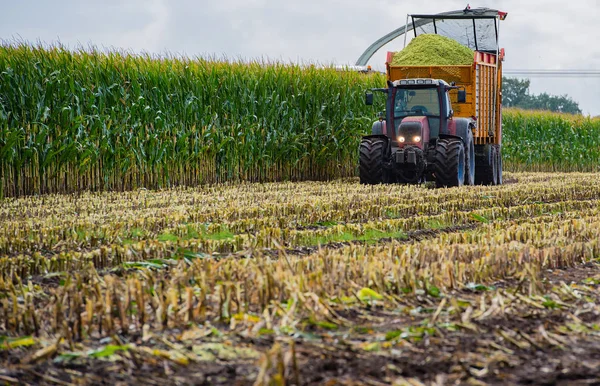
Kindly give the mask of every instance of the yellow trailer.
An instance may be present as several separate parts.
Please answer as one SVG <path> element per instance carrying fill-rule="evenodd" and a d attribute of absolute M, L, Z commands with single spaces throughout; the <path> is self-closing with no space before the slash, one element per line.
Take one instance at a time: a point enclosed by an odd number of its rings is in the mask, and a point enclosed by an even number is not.
<path fill-rule="evenodd" d="M 458 94 L 457 89 L 449 93 L 455 117 L 459 117 L 472 119 L 475 123 L 474 140 L 476 145 L 493 144 L 500 145 L 502 133 L 501 128 L 501 114 L 502 64 L 504 53 L 502 49 L 498 58 L 495 54 L 476 51 L 474 55 L 474 63 L 469 66 L 392 66 L 392 52 L 388 52 L 386 67 L 388 80 L 393 81 L 404 79 L 421 78 L 441 79 L 450 84 L 454 84 L 466 90 L 466 103 L 458 103 Z"/>

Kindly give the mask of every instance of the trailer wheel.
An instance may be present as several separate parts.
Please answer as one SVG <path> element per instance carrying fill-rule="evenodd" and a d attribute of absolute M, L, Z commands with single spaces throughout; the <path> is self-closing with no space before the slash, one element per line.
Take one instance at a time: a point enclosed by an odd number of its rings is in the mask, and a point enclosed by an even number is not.
<path fill-rule="evenodd" d="M 475 183 L 478 185 L 496 185 L 497 183 L 498 171 L 497 173 L 498 166 L 496 152 L 496 146 L 487 144 L 483 148 L 483 154 L 476 156 L 475 179 Z"/>
<path fill-rule="evenodd" d="M 363 138 L 361 141 L 359 151 L 359 169 L 360 183 L 373 185 L 374 184 L 387 183 L 389 179 L 386 171 L 384 167 L 388 145 L 387 141 L 380 138 Z"/>
<path fill-rule="evenodd" d="M 503 181 L 502 172 L 503 174 L 502 167 L 502 155 L 501 148 L 498 144 L 498 146 L 496 146 L 496 176 L 497 174 L 496 180 L 496 184 L 498 185 L 502 185 Z"/>
<path fill-rule="evenodd" d="M 454 139 L 439 139 L 437 143 L 435 151 L 435 159 L 434 170 L 437 187 L 452 187 L 463 186 L 465 179 L 465 153 L 463 141 Z"/>
<path fill-rule="evenodd" d="M 467 137 L 467 143 L 465 148 L 466 152 L 465 156 L 466 160 L 465 185 L 474 185 L 475 183 L 476 160 L 475 155 L 475 149 L 472 131 L 469 129 Z"/>

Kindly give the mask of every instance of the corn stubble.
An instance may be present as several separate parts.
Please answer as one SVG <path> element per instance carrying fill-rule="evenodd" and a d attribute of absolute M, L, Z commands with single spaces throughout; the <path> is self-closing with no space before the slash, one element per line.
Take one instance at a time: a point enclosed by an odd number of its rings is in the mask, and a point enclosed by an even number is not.
<path fill-rule="evenodd" d="M 461 352 L 461 361 L 439 349 L 436 358 L 454 363 L 443 379 L 493 380 L 500 362 L 524 367 L 523 355 L 531 350 L 565 349 L 597 340 L 597 325 L 582 315 L 600 311 L 596 289 L 599 279 L 591 277 L 577 284 L 560 283 L 548 286 L 545 272 L 597 261 L 600 250 L 600 191 L 596 174 L 506 174 L 507 186 L 433 190 L 420 186 L 361 186 L 354 181 L 221 185 L 154 191 L 39 196 L 4 200 L 0 212 L 0 339 L 0 348 L 24 368 L 53 365 L 57 376 L 69 377 L 62 366 L 69 363 L 92 368 L 98 361 L 109 360 L 124 373 L 144 362 L 157 379 L 189 369 L 202 373 L 209 363 L 239 365 L 256 384 L 300 384 L 311 379 L 315 356 L 331 356 L 348 348 L 359 361 L 396 355 L 399 350 L 416 358 L 429 348 L 452 346 L 467 336 L 476 337 L 481 347 Z M 503 322 L 531 314 L 543 319 L 564 315 L 567 321 L 537 326 Z M 393 381 L 414 382 L 401 371 Z M 16 370 L 5 377 L 26 376 Z M 210 378 L 215 383 L 232 381 Z"/>

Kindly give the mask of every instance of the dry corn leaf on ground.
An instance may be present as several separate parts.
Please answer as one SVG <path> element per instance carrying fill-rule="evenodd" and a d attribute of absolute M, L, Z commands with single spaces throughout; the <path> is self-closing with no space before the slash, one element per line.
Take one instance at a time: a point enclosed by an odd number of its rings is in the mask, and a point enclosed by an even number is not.
<path fill-rule="evenodd" d="M 425 186 L 360 186 L 355 179 L 326 182 L 221 185 L 154 191 L 52 195 L 1 200 L 0 214 L 0 382 L 39 384 L 322 384 L 513 384 L 517 383 L 590 384 L 600 378 L 600 272 L 597 267 L 600 248 L 600 187 L 597 174 L 506 173 L 504 186 L 430 190 Z"/>

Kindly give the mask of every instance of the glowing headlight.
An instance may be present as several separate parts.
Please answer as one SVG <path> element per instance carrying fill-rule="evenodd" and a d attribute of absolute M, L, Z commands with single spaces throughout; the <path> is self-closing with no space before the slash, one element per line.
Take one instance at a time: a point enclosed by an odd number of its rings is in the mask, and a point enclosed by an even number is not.
<path fill-rule="evenodd" d="M 403 137 L 399 137 L 398 140 L 400 143 L 404 143 L 405 142 L 405 138 Z"/>
<path fill-rule="evenodd" d="M 413 142 L 419 142 L 421 141 L 421 137 L 420 136 L 416 136 L 414 137 L 413 138 Z"/>

